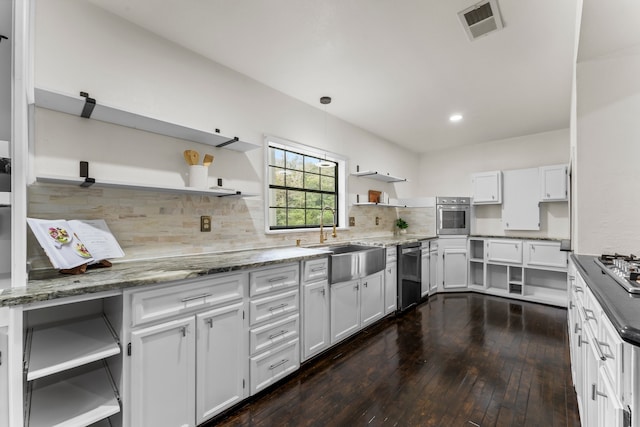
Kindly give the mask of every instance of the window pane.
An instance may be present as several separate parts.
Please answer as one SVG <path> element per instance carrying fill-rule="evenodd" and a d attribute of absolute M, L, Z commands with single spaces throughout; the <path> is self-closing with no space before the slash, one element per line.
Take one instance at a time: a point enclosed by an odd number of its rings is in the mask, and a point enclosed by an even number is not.
<path fill-rule="evenodd" d="M 293 171 L 286 171 L 289 173 L 287 173 L 285 178 L 286 186 L 288 187 L 299 188 L 303 188 L 303 176 L 304 176 L 303 172 Z"/>
<path fill-rule="evenodd" d="M 287 222 L 286 209 L 282 208 L 271 208 L 269 210 L 270 222 L 271 226 L 282 227 L 287 227 Z"/>
<path fill-rule="evenodd" d="M 333 208 L 332 209 L 336 209 L 336 200 L 335 195 L 330 195 L 325 194 L 322 196 L 323 202 L 322 204 L 324 208 L 326 206 Z"/>
<path fill-rule="evenodd" d="M 334 216 L 332 212 L 328 210 L 324 210 L 322 216 L 324 225 L 332 225 L 334 220 Z"/>
<path fill-rule="evenodd" d="M 306 174 L 305 175 L 305 183 L 304 188 L 307 189 L 316 190 L 320 190 L 320 176 L 315 174 L 308 173 Z"/>
<path fill-rule="evenodd" d="M 285 175 L 289 172 L 284 169 L 275 167 L 269 167 L 269 174 L 270 172 L 269 181 L 270 185 L 285 186 Z"/>
<path fill-rule="evenodd" d="M 320 168 L 321 172 L 322 175 L 335 177 L 336 173 L 336 167 L 330 167 L 328 168 Z"/>
<path fill-rule="evenodd" d="M 322 208 L 322 195 L 317 193 L 307 193 L 306 206 L 308 209 L 311 208 L 319 209 Z"/>
<path fill-rule="evenodd" d="M 303 169 L 303 156 L 299 154 L 291 152 L 286 152 L 286 168 L 290 169 L 294 169 L 302 171 Z"/>
<path fill-rule="evenodd" d="M 288 223 L 287 225 L 290 227 L 301 226 L 305 225 L 305 209 L 288 209 L 287 213 Z"/>
<path fill-rule="evenodd" d="M 295 191 L 289 190 L 288 193 L 287 203 L 289 208 L 305 208 L 305 192 L 301 191 Z"/>
<path fill-rule="evenodd" d="M 284 167 L 285 163 L 285 151 L 277 148 L 270 147 L 269 150 L 269 165 Z"/>
<path fill-rule="evenodd" d="M 305 156 L 304 161 L 304 168 L 305 172 L 319 173 L 319 169 L 321 169 L 316 165 L 319 161 L 319 159 L 314 157 Z"/>
<path fill-rule="evenodd" d="M 306 213 L 306 224 L 312 226 L 319 226 L 320 222 L 319 220 L 320 216 L 320 210 L 307 210 Z"/>
<path fill-rule="evenodd" d="M 287 190 L 271 190 L 269 193 L 269 207 L 276 208 L 287 208 Z"/>
<path fill-rule="evenodd" d="M 335 189 L 335 177 L 321 176 L 321 190 L 326 191 L 334 191 Z"/>

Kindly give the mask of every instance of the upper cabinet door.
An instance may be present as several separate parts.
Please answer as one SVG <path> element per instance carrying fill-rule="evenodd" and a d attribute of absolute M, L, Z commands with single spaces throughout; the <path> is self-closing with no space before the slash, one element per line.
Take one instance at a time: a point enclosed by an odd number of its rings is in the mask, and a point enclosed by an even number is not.
<path fill-rule="evenodd" d="M 567 165 L 554 165 L 552 166 L 544 166 L 539 168 L 540 197 L 540 201 L 568 201 L 568 169 Z"/>
<path fill-rule="evenodd" d="M 471 175 L 472 193 L 472 200 L 473 204 L 498 204 L 502 203 L 502 171 L 493 171 L 491 172 L 476 173 Z"/>
<path fill-rule="evenodd" d="M 538 190 L 539 185 L 538 180 L 539 168 L 530 168 L 508 171 L 504 171 L 504 201 L 502 207 L 502 216 L 503 228 L 506 230 L 540 230 L 540 216 Z"/>

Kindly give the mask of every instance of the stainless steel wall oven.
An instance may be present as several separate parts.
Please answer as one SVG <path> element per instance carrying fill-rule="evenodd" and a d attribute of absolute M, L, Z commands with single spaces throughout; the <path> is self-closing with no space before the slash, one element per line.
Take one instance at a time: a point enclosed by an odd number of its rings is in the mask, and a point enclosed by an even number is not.
<path fill-rule="evenodd" d="M 466 197 L 436 197 L 436 231 L 438 235 L 468 235 L 470 231 L 471 212 L 470 205 L 470 198 Z"/>

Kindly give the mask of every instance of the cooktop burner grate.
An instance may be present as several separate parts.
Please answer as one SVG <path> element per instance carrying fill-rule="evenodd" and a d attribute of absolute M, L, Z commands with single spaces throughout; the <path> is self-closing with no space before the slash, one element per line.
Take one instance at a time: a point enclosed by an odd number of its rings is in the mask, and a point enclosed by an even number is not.
<path fill-rule="evenodd" d="M 640 259 L 633 254 L 623 255 L 617 253 L 612 255 L 604 254 L 594 260 L 596 264 L 600 267 L 603 272 L 611 276 L 618 283 L 629 292 L 635 294 L 640 294 Z"/>

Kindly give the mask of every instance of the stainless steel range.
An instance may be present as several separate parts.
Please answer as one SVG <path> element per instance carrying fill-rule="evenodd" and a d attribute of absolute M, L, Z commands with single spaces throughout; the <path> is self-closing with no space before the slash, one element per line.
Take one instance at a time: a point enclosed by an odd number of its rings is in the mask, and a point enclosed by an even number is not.
<path fill-rule="evenodd" d="M 633 254 L 627 255 L 619 255 L 621 254 L 608 255 L 604 254 L 594 260 L 597 265 L 601 267 L 602 271 L 608 274 L 630 293 L 640 294 L 640 259 Z"/>

